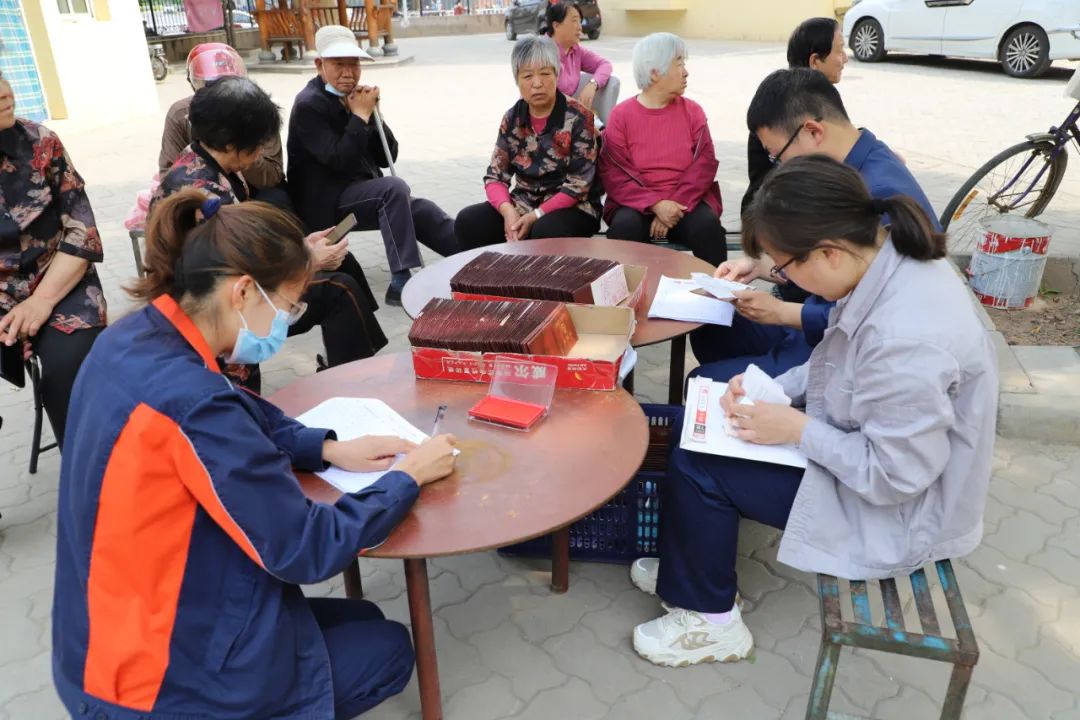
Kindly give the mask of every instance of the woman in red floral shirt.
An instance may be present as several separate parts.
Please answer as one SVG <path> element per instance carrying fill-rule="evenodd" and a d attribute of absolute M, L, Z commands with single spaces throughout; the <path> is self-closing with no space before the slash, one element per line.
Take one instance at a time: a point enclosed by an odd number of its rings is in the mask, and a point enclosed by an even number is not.
<path fill-rule="evenodd" d="M 102 245 L 82 179 L 73 167 L 61 141 L 52 131 L 34 122 L 15 118 L 15 98 L 10 84 L 0 75 L 0 343 L 7 352 L 21 343 L 24 356 L 34 351 L 42 361 L 42 401 L 58 442 L 62 448 L 69 396 L 77 373 L 94 340 L 106 324 L 106 302 L 93 264 L 103 261 Z"/>
<path fill-rule="evenodd" d="M 550 38 L 543 36 L 521 39 L 512 52 L 512 68 L 522 98 L 503 116 L 491 163 L 484 178 L 488 201 L 462 209 L 456 219 L 455 232 L 464 249 L 534 238 L 591 236 L 599 230 L 601 189 L 595 179 L 598 145 L 592 112 L 556 88 L 561 65 L 558 48 Z"/>

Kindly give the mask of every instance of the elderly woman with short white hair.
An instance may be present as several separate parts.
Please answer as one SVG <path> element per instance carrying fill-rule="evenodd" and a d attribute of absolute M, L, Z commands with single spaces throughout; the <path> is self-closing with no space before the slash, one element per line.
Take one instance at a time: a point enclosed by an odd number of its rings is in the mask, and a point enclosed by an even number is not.
<path fill-rule="evenodd" d="M 503 115 L 491 162 L 484 177 L 487 202 L 465 207 L 456 218 L 455 232 L 463 248 L 473 248 L 499 243 L 546 237 L 588 237 L 598 232 L 600 221 L 600 187 L 595 182 L 598 145 L 592 112 L 557 89 L 561 62 L 558 48 L 549 37 L 527 37 L 517 42 L 511 54 L 512 71 L 522 98 Z"/>
<path fill-rule="evenodd" d="M 641 93 L 615 106 L 606 125 L 598 172 L 608 195 L 603 217 L 609 225 L 608 238 L 641 241 L 670 241 L 688 246 L 697 257 L 717 266 L 726 259 L 726 234 L 720 220 L 723 202 L 715 178 L 718 165 L 704 110 L 695 102 L 684 97 L 687 84 L 687 47 L 682 39 L 670 33 L 656 33 L 639 40 L 633 51 L 634 76 Z"/>

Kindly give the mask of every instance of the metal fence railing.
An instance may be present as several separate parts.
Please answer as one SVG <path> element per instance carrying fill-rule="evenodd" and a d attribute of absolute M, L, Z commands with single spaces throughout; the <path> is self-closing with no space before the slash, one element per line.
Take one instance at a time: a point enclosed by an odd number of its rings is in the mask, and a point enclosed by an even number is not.
<path fill-rule="evenodd" d="M 189 32 L 187 15 L 183 0 L 138 0 L 144 24 L 144 30 L 147 36 L 180 35 Z M 238 29 L 257 27 L 255 16 L 255 0 L 230 0 L 232 7 L 233 27 Z"/>

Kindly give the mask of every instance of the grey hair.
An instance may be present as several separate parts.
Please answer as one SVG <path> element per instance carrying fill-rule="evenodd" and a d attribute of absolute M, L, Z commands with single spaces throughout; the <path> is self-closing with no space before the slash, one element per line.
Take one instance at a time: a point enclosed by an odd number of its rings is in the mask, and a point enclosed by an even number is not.
<path fill-rule="evenodd" d="M 553 68 L 557 78 L 561 68 L 561 61 L 558 48 L 554 41 L 548 36 L 530 36 L 518 40 L 512 51 L 511 60 L 513 76 L 516 80 L 521 69 L 535 66 L 540 68 L 549 67 Z"/>
<path fill-rule="evenodd" d="M 666 74 L 675 60 L 680 57 L 686 59 L 688 54 L 685 42 L 675 34 L 664 32 L 657 32 L 643 38 L 635 44 L 632 55 L 632 63 L 635 82 L 640 90 L 646 90 L 652 83 L 651 72 L 655 71 L 661 75 Z"/>

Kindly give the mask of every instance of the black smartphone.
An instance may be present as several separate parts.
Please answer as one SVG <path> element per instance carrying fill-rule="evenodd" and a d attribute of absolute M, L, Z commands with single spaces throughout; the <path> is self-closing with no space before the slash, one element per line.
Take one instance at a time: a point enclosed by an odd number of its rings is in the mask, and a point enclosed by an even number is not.
<path fill-rule="evenodd" d="M 341 241 L 357 224 L 357 220 L 354 213 L 349 213 L 346 217 L 341 220 L 330 232 L 326 237 L 329 244 L 334 245 Z"/>
<path fill-rule="evenodd" d="M 23 344 L 21 340 L 9 347 L 5 344 L 0 344 L 0 378 L 5 380 L 20 388 L 25 387 L 25 368 L 23 360 Z"/>

